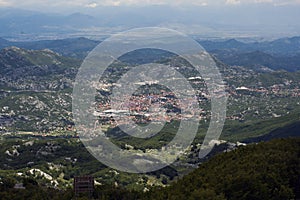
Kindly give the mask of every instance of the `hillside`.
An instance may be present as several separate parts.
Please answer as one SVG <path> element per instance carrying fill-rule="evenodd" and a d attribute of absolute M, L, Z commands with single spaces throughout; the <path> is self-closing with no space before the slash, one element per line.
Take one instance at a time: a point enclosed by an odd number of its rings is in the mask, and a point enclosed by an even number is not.
<path fill-rule="evenodd" d="M 235 150 L 217 155 L 199 166 L 200 167 L 187 175 L 165 187 L 148 187 L 150 191 L 133 190 L 123 185 L 109 184 L 109 179 L 111 177 L 113 181 L 123 181 L 125 185 L 137 180 L 136 187 L 151 180 L 148 175 L 129 176 L 123 173 L 119 174 L 115 171 L 102 169 L 102 178 L 96 180 L 103 182 L 108 181 L 101 185 L 97 184 L 93 195 L 94 199 L 110 200 L 121 199 L 127 200 L 138 199 L 152 200 L 153 199 L 161 200 L 170 199 L 178 200 L 185 199 L 209 200 L 226 199 L 232 200 L 257 199 L 298 199 L 300 195 L 299 187 L 300 183 L 299 179 L 300 175 L 299 169 L 300 165 L 299 152 L 300 154 L 300 139 L 292 138 L 294 139 L 282 139 L 241 147 Z M 18 171 L 11 170 L 1 172 L 2 180 L 0 194 L 3 199 L 18 199 L 31 196 L 31 199 L 70 199 L 74 198 L 74 194 L 70 186 L 62 190 L 46 187 L 45 184 L 51 181 L 60 184 L 67 180 L 61 178 L 66 172 L 66 175 L 82 173 L 82 169 L 77 167 L 79 163 L 73 162 L 74 157 L 59 161 L 67 164 L 67 168 L 52 163 L 53 155 L 49 155 L 48 164 L 43 165 L 43 171 L 36 170 L 32 173 L 19 169 L 20 176 L 15 179 L 10 176 Z M 18 190 L 12 188 L 16 182 L 23 182 L 27 190 Z M 101 165 L 97 166 L 97 162 L 92 162 L 88 158 L 86 164 L 92 164 L 93 168 L 97 170 L 101 170 Z M 53 171 L 57 179 L 50 179 L 44 171 Z M 68 154 L 73 152 L 76 148 L 66 148 Z M 49 141 L 47 146 L 52 145 L 54 146 L 59 144 Z M 85 152 L 80 153 L 77 151 L 75 155 L 85 154 Z M 58 174 L 62 168 L 64 173 Z M 40 151 L 38 157 L 43 156 Z M 48 149 L 40 146 L 45 151 Z M 59 145 L 61 149 L 66 147 Z M 72 180 L 69 176 L 68 181 Z M 84 167 L 84 163 L 80 164 Z M 58 170 L 56 174 L 54 170 Z"/>
<path fill-rule="evenodd" d="M 229 65 L 236 65 L 245 66 L 255 70 L 261 71 L 264 68 L 269 68 L 273 70 L 285 70 L 293 72 L 300 70 L 299 62 L 300 60 L 300 37 L 293 37 L 291 38 L 283 38 L 272 41 L 246 43 L 233 39 L 222 41 L 199 41 L 200 44 L 209 52 L 214 55 L 223 62 Z M 94 48 L 101 42 L 81 37 L 76 38 L 71 38 L 55 40 L 44 40 L 36 41 L 18 42 L 10 41 L 0 38 L 0 49 L 12 46 L 15 46 L 21 48 L 37 50 L 49 49 L 59 53 L 64 56 L 82 59 Z M 79 17 L 75 13 L 72 17 Z M 134 56 L 134 53 L 130 54 Z"/>
<path fill-rule="evenodd" d="M 258 71 L 283 70 L 294 72 L 300 70 L 300 64 L 299 66 L 300 58 L 300 37 L 294 37 L 290 38 L 283 38 L 272 41 L 257 42 L 247 43 L 243 42 L 233 39 L 222 41 L 200 41 L 199 43 L 209 52 L 216 56 L 220 60 L 225 63 L 229 65 L 235 65 L 247 67 L 254 70 Z"/>
<path fill-rule="evenodd" d="M 1 107 L 0 120 L 0 132 L 7 127 L 10 131 L 21 130 L 29 130 L 34 131 L 54 129 L 58 126 L 65 126 L 70 123 L 71 98 L 70 93 L 73 81 L 77 72 L 80 62 L 74 59 L 64 57 L 50 50 L 27 50 L 16 47 L 11 47 L 0 50 L 0 103 Z"/>
<path fill-rule="evenodd" d="M 292 37 L 290 38 L 282 38 L 272 41 L 246 43 L 233 39 L 222 41 L 200 41 L 200 43 L 207 51 L 222 50 L 229 50 L 238 52 L 243 53 L 258 51 L 264 52 L 272 55 L 285 56 L 291 56 L 296 55 L 300 53 L 300 37 Z"/>
<path fill-rule="evenodd" d="M 228 199 L 232 200 L 236 199 L 240 200 L 245 199 L 296 199 L 300 198 L 300 193 L 299 189 L 300 181 L 300 174 L 299 170 L 300 164 L 300 160 L 299 156 L 300 150 L 300 139 L 281 139 L 240 148 L 231 152 L 218 155 L 202 165 L 197 169 L 170 186 L 166 188 L 154 189 L 149 195 L 145 195 L 144 199 L 218 199 Z"/>
<path fill-rule="evenodd" d="M 245 140 L 244 141 L 244 142 L 251 143 L 264 141 L 268 141 L 272 139 L 279 138 L 298 137 L 300 137 L 300 121 L 296 121 L 298 122 L 291 123 L 285 126 L 277 128 L 269 133 L 258 137 L 249 138 Z"/>
<path fill-rule="evenodd" d="M 8 47 L 0 51 L 0 67 L 1 71 L 0 78 L 0 102 L 1 108 L 0 119 L 0 125 L 4 132 L 9 131 L 43 131 L 64 129 L 73 124 L 71 114 L 71 101 L 72 85 L 81 61 L 76 59 L 65 57 L 51 50 L 28 50 L 15 47 Z M 217 64 L 227 84 L 226 90 L 229 95 L 229 101 L 227 107 L 227 117 L 224 135 L 226 139 L 244 139 L 250 136 L 255 136 L 268 133 L 274 129 L 262 132 L 254 128 L 246 132 L 240 132 L 246 128 L 257 123 L 274 118 L 283 117 L 295 112 L 299 109 L 299 103 L 298 99 L 299 91 L 299 79 L 300 73 L 282 72 L 274 72 L 260 73 L 244 67 L 228 66 L 215 58 Z M 126 72 L 128 65 L 132 65 L 148 62 L 158 61 L 179 69 L 187 78 L 195 76 L 195 72 L 184 63 L 164 52 L 148 49 L 140 52 L 131 52 L 120 58 L 120 62 L 116 62 L 113 70 L 114 74 L 110 74 L 111 78 L 116 79 L 120 75 Z M 205 85 L 204 81 L 190 80 L 192 86 L 206 93 Z M 201 105 L 207 110 L 202 116 L 206 118 L 208 115 L 210 99 L 204 97 L 201 101 Z M 238 89 L 247 85 L 247 90 L 243 91 Z M 205 128 L 200 130 L 200 134 L 205 134 Z M 53 41 L 54 44 L 63 42 Z M 203 126 L 207 128 L 207 121 Z"/>
<path fill-rule="evenodd" d="M 54 82 L 60 84 L 60 90 L 70 86 L 71 79 L 74 79 L 75 76 L 80 63 L 79 61 L 74 59 L 68 58 L 62 56 L 57 53 L 47 49 L 41 50 L 27 50 L 16 47 L 10 47 L 4 49 L 0 51 L 0 68 L 1 72 L 0 79 L 0 87 L 6 87 L 21 90 L 19 89 L 34 90 L 45 89 L 54 90 L 57 86 Z"/>
<path fill-rule="evenodd" d="M 216 50 L 212 51 L 212 55 L 213 54 L 219 59 L 223 62 L 229 65 L 235 65 L 244 66 L 257 71 L 262 71 L 267 70 L 264 68 L 268 68 L 269 72 L 271 70 L 284 70 L 292 72 L 299 71 L 300 69 L 300 54 L 298 54 L 291 56 L 279 56 L 273 55 L 260 51 L 255 51 L 243 53 L 238 51 L 233 51 L 226 49 L 228 50 Z"/>
<path fill-rule="evenodd" d="M 97 41 L 87 39 L 87 38 L 80 37 L 78 38 L 71 38 L 55 40 L 44 40 L 34 41 L 20 42 L 16 42 L 5 40 L 1 38 L 0 39 L 0 49 L 9 47 L 14 46 L 30 50 L 38 50 L 49 49 L 60 54 L 64 56 L 83 59 L 88 53 L 90 51 L 100 43 Z"/>
<path fill-rule="evenodd" d="M 55 189 L 44 189 L 47 187 L 65 189 L 69 200 L 72 195 L 71 185 L 74 175 L 92 174 L 101 186 L 97 186 L 95 197 L 109 197 L 113 192 L 116 197 L 128 199 L 144 198 L 157 199 L 161 191 L 171 199 L 171 194 L 201 197 L 205 193 L 213 199 L 219 198 L 238 199 L 239 195 L 234 193 L 234 189 L 244 191 L 235 182 L 256 183 L 249 174 L 253 172 L 253 177 L 257 178 L 259 187 L 264 189 L 266 194 L 279 195 L 292 198 L 293 192 L 285 177 L 293 176 L 289 173 L 282 177 L 269 171 L 259 171 L 263 166 L 248 164 L 245 174 L 234 177 L 234 167 L 247 160 L 263 159 L 267 155 L 260 155 L 252 145 L 244 156 L 242 147 L 235 159 L 228 158 L 227 154 L 223 154 L 204 164 L 199 168 L 208 171 L 201 172 L 196 170 L 204 179 L 197 179 L 200 183 L 205 181 L 209 184 L 199 191 L 195 188 L 190 191 L 183 190 L 173 181 L 195 168 L 204 161 L 211 159 L 198 160 L 199 148 L 207 130 L 209 119 L 209 109 L 210 100 L 206 97 L 201 97 L 201 105 L 204 109 L 199 131 L 190 149 L 175 164 L 156 172 L 138 175 L 132 175 L 115 171 L 105 167 L 90 155 L 75 135 L 74 126 L 71 110 L 72 83 L 80 64 L 79 60 L 63 56 L 51 50 L 28 50 L 15 47 L 11 47 L 0 50 L 1 87 L 0 98 L 1 111 L 0 115 L 1 149 L 0 175 L 8 182 L 23 182 L 29 189 L 23 192 L 28 195 L 32 186 L 36 192 L 37 196 L 41 194 L 48 196 L 54 195 Z M 227 84 L 226 90 L 228 94 L 227 117 L 221 138 L 227 141 L 220 141 L 209 157 L 224 151 L 229 151 L 239 147 L 238 142 L 250 138 L 256 141 L 287 136 L 288 130 L 298 132 L 299 106 L 299 79 L 300 73 L 282 72 L 267 72 L 261 73 L 242 66 L 229 66 L 214 58 Z M 171 54 L 147 49 L 140 52 L 132 52 L 122 57 L 107 70 L 109 80 L 115 80 L 133 65 L 152 61 L 159 62 L 178 68 L 188 78 L 192 86 L 206 94 L 203 80 L 197 80 L 190 78 L 195 76 L 193 68 Z M 114 143 L 124 149 L 129 146 L 146 151 L 159 148 L 163 144 L 171 140 L 178 128 L 179 121 L 171 121 L 160 134 L 146 140 L 131 137 L 123 134 L 115 127 L 109 127 L 106 133 Z M 282 151 L 274 153 L 287 160 L 279 160 L 280 164 L 274 163 L 280 169 L 284 169 L 294 165 Z M 271 148 L 277 148 L 284 144 L 273 142 L 266 150 L 262 147 L 261 151 L 273 154 Z M 225 171 L 220 170 L 220 176 L 213 177 L 212 172 L 219 171 L 218 165 L 222 166 Z M 152 186 L 166 186 L 171 185 L 170 189 L 153 189 Z M 271 191 L 269 183 L 279 187 L 278 191 Z M 209 183 L 217 179 L 221 179 L 224 175 L 228 180 Z M 266 185 L 263 181 L 260 174 L 270 180 Z M 11 195 L 14 190 L 5 188 L 8 193 L 2 195 Z M 184 178 L 177 183 L 188 185 Z M 150 193 L 139 193 L 150 189 L 154 191 Z M 176 191 L 180 189 L 181 193 L 172 192 L 174 187 Z M 266 159 L 266 165 L 274 161 Z M 30 172 L 28 168 L 34 168 L 35 172 Z M 287 140 L 290 145 L 295 146 L 291 141 Z M 224 173 L 231 173 L 229 178 Z M 275 175 L 277 180 L 270 179 Z M 273 164 L 268 169 L 273 170 Z M 189 181 L 195 185 L 197 182 Z M 272 174 L 271 178 L 266 174 Z M 192 181 L 192 175 L 188 175 Z M 22 191 L 15 194 L 23 194 Z M 200 176 L 193 173 L 195 177 Z M 159 55 L 159 60 L 155 59 Z"/>

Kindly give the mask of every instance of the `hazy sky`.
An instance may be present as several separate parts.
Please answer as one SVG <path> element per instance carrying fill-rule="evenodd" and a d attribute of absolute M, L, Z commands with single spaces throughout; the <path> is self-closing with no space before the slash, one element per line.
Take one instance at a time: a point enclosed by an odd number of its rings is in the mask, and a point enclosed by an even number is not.
<path fill-rule="evenodd" d="M 0 22 L 3 34 L 20 31 L 26 32 L 32 32 L 44 27 L 59 27 L 59 30 L 66 26 L 85 27 L 114 27 L 129 28 L 149 26 L 160 26 L 182 31 L 188 34 L 198 34 L 231 37 L 243 36 L 248 37 L 254 37 L 258 36 L 269 37 L 279 37 L 300 35 L 300 24 L 298 19 L 300 19 L 300 0 L 22 0 L 0 0 Z M 93 17 L 96 19 L 82 18 L 78 18 L 65 22 L 63 17 L 53 25 L 53 19 L 42 16 L 38 18 L 26 18 L 27 14 L 27 10 L 37 11 L 40 13 L 51 13 L 55 15 L 59 14 L 64 16 L 68 16 L 74 13 L 82 13 Z M 24 22 L 20 22 L 16 26 L 11 26 L 11 19 L 18 15 L 22 15 L 24 13 Z M 35 29 L 31 26 L 39 25 L 43 26 Z M 9 11 L 14 10 L 10 15 L 4 13 Z M 18 8 L 17 10 L 4 8 Z M 19 9 L 26 10 L 22 13 Z M 33 30 L 28 30 L 28 24 L 30 24 L 29 28 Z M 3 17 L 1 22 L 1 13 Z"/>
<path fill-rule="evenodd" d="M 300 4 L 300 0 L 209 0 L 149 0 L 102 0 L 98 1 L 88 0 L 70 0 L 66 1 L 60 0 L 22 0 L 24 1 L 16 0 L 0 0 L 0 7 L 6 7 L 8 6 L 13 7 L 24 8 L 55 7 L 62 7 L 66 8 L 70 7 L 84 7 L 95 8 L 101 6 L 133 6 L 160 5 L 183 6 L 197 5 L 198 6 L 222 6 L 235 5 L 260 4 L 269 4 L 275 6 L 287 5 L 294 4 Z"/>

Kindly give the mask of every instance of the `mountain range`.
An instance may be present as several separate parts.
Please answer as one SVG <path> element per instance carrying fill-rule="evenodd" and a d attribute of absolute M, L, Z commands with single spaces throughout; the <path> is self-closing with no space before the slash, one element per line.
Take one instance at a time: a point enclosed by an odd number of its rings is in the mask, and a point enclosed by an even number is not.
<path fill-rule="evenodd" d="M 243 42 L 233 39 L 222 41 L 200 41 L 200 44 L 209 52 L 216 56 L 220 60 L 225 63 L 229 65 L 235 65 L 248 67 L 254 70 L 260 71 L 265 68 L 268 68 L 272 70 L 279 70 L 296 71 L 300 70 L 300 37 L 293 37 L 291 38 L 283 38 L 271 41 L 248 43 Z"/>
<path fill-rule="evenodd" d="M 256 71 L 261 71 L 280 70 L 284 70 L 292 72 L 299 71 L 300 69 L 300 53 L 296 55 L 290 56 L 285 56 L 281 55 L 279 56 L 273 55 L 260 51 L 255 51 L 251 52 L 241 53 L 237 51 L 223 50 L 216 50 L 210 52 L 217 57 L 220 60 L 225 63 L 229 65 L 234 65 L 247 67 Z"/>
<path fill-rule="evenodd" d="M 264 52 L 275 56 L 291 56 L 296 55 L 300 53 L 300 37 L 293 37 L 289 38 L 282 38 L 271 41 L 255 42 L 249 42 L 247 43 L 239 41 L 235 39 L 231 39 L 222 41 L 200 41 L 200 43 L 207 51 L 222 50 L 228 50 L 235 51 L 241 53 L 245 53 L 249 52 L 258 51 Z"/>
<path fill-rule="evenodd" d="M 274 199 L 289 199 L 298 198 L 299 174 L 299 139 L 283 139 L 261 144 L 246 145 L 237 141 L 253 142 L 268 141 L 274 138 L 299 137 L 299 104 L 298 100 L 299 88 L 299 72 L 280 72 L 267 71 L 262 73 L 242 66 L 229 66 L 214 58 L 224 77 L 229 96 L 226 122 L 221 137 L 211 154 L 212 158 L 199 162 L 198 144 L 202 141 L 208 124 L 203 122 L 191 149 L 173 165 L 156 172 L 138 175 L 131 175 L 106 168 L 89 154 L 76 136 L 72 114 L 72 85 L 82 58 L 100 42 L 81 38 L 74 38 L 53 41 L 12 42 L 2 39 L 0 54 L 0 131 L 1 135 L 0 145 L 1 169 L 0 195 L 6 199 L 19 199 L 24 196 L 29 199 L 42 199 L 41 196 L 51 196 L 59 194 L 56 199 L 71 199 L 74 191 L 70 190 L 74 176 L 90 174 L 94 176 L 97 184 L 94 195 L 96 199 L 110 198 L 129 199 L 182 199 L 187 197 L 191 199 Z M 145 151 L 169 141 L 176 130 L 178 122 L 174 121 L 165 126 L 166 131 L 146 140 L 117 135 L 116 128 L 110 128 L 106 134 L 118 137 L 111 140 L 121 147 L 130 145 Z M 122 64 L 139 64 L 152 61 L 158 57 L 169 63 L 168 58 L 173 55 L 165 52 L 148 49 L 142 52 L 132 52 L 120 58 L 121 63 L 113 69 L 116 74 L 122 73 Z M 245 62 L 245 67 L 255 59 L 260 62 L 294 55 L 276 55 L 257 50 L 248 52 L 238 51 L 233 49 L 248 44 L 232 40 L 223 42 L 224 48 L 219 45 L 217 50 L 211 49 L 211 52 L 226 51 L 257 55 L 248 60 L 236 56 L 236 62 Z M 13 188 L 16 183 L 23 183 L 27 190 L 17 190 Z M 178 177 L 194 167 L 198 167 L 194 172 L 181 178 Z M 185 71 L 190 71 L 183 63 L 177 62 L 176 67 L 183 66 Z M 192 85 L 200 85 L 196 82 Z M 59 192 L 53 188 L 59 188 Z"/>
<path fill-rule="evenodd" d="M 261 71 L 265 68 L 272 70 L 279 70 L 296 71 L 300 70 L 300 37 L 294 37 L 290 38 L 284 38 L 272 41 L 248 43 L 239 41 L 235 39 L 231 39 L 222 41 L 213 40 L 207 41 L 199 41 L 200 44 L 209 52 L 226 64 L 233 65 L 244 66 L 254 70 Z M 15 46 L 20 48 L 38 50 L 49 49 L 64 56 L 82 59 L 95 47 L 101 42 L 81 37 L 78 38 L 71 38 L 55 40 L 45 40 L 21 42 L 10 41 L 2 38 L 0 38 L 0 49 L 7 47 Z"/>
<path fill-rule="evenodd" d="M 68 57 L 79 58 L 84 58 L 87 54 L 90 51 L 99 44 L 99 41 L 90 40 L 86 38 L 81 37 L 79 38 L 71 38 L 55 40 L 45 40 L 37 41 L 19 42 L 9 41 L 2 38 L 0 38 L 0 49 L 13 46 L 30 50 L 38 50 L 49 49 L 60 54 Z"/>
<path fill-rule="evenodd" d="M 101 6 L 92 9 L 85 7 L 61 11 L 61 9 L 53 10 L 47 8 L 48 11 L 38 10 L 30 10 L 0 7 L 0 37 L 6 36 L 7 37 L 21 39 L 35 39 L 31 36 L 62 37 L 79 34 L 82 36 L 93 35 L 98 37 L 100 34 L 109 35 L 121 30 L 127 30 L 131 28 L 148 27 L 162 27 L 171 28 L 190 35 L 199 35 L 206 38 L 235 36 L 240 37 L 257 37 L 266 36 L 269 38 L 289 36 L 299 34 L 300 26 L 295 19 L 300 18 L 298 11 L 300 7 L 290 6 L 271 6 L 262 4 L 259 6 L 254 5 L 240 6 L 226 6 L 225 10 L 218 7 L 200 6 L 172 6 L 164 5 L 142 6 Z"/>

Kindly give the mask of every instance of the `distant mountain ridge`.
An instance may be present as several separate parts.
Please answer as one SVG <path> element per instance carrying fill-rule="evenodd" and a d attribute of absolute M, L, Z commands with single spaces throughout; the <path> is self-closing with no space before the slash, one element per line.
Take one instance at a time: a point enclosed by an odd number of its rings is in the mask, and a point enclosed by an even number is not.
<path fill-rule="evenodd" d="M 0 86 L 8 87 L 20 90 L 21 89 L 33 90 L 40 89 L 55 89 L 52 83 L 57 82 L 61 86 L 60 88 L 70 87 L 71 81 L 74 78 L 80 63 L 78 60 L 64 57 L 48 49 L 42 50 L 30 50 L 22 49 L 18 47 L 11 47 L 0 50 Z"/>
<path fill-rule="evenodd" d="M 96 41 L 88 39 L 83 37 L 78 37 L 80 38 L 71 38 L 55 40 L 42 40 L 38 41 L 22 42 L 14 42 L 6 40 L 2 38 L 0 38 L 0 50 L 2 47 L 2 49 L 7 47 L 14 46 L 30 50 L 38 50 L 49 49 L 58 53 L 64 56 L 66 56 L 76 58 L 84 58 L 88 53 L 90 51 L 100 43 L 99 41 Z"/>
<path fill-rule="evenodd" d="M 99 20 L 92 16 L 84 14 L 79 13 L 75 13 L 67 15 L 54 13 L 44 13 L 35 11 L 31 11 L 19 9 L 1 9 L 0 20 L 1 27 L 0 29 L 2 35 L 15 35 L 22 34 L 45 33 L 49 32 L 58 34 L 65 33 L 70 33 L 74 32 L 74 29 L 82 29 L 100 25 L 101 23 Z"/>
<path fill-rule="evenodd" d="M 300 36 L 295 37 L 287 38 L 282 38 L 272 41 L 261 42 L 247 43 L 241 42 L 235 39 L 233 39 L 222 41 L 199 41 L 199 42 L 207 51 L 222 50 L 228 50 L 235 51 L 241 53 L 245 53 L 249 52 L 258 51 L 264 52 L 275 56 L 293 56 L 299 54 L 300 54 Z"/>
<path fill-rule="evenodd" d="M 229 65 L 233 65 L 244 66 L 252 69 L 258 71 L 262 71 L 262 69 L 267 68 L 274 70 L 285 70 L 293 72 L 300 70 L 300 37 L 294 37 L 290 38 L 283 38 L 268 42 L 264 42 L 244 43 L 234 39 L 223 41 L 200 41 L 200 44 L 209 52 L 215 55 L 219 59 L 223 62 Z"/>
<path fill-rule="evenodd" d="M 300 70 L 300 37 L 295 37 L 291 38 L 284 38 L 268 42 L 244 43 L 234 39 L 223 41 L 200 41 L 200 44 L 209 52 L 218 58 L 218 59 L 226 64 L 231 65 L 245 66 L 256 71 L 261 71 L 266 69 L 275 70 L 286 70 L 292 72 Z M 71 38 L 55 40 L 47 40 L 23 42 L 16 42 L 10 41 L 0 38 L 0 49 L 12 46 L 15 46 L 20 48 L 38 50 L 49 49 L 64 56 L 75 58 L 84 59 L 92 49 L 96 47 L 101 42 L 99 41 L 92 40 L 82 37 L 77 38 Z"/>
<path fill-rule="evenodd" d="M 213 54 L 219 59 L 223 62 L 229 65 L 235 65 L 247 67 L 256 71 L 262 71 L 266 69 L 264 68 L 268 68 L 271 70 L 284 70 L 292 72 L 300 70 L 300 53 L 296 55 L 290 56 L 275 56 L 261 51 L 257 51 L 242 53 L 234 51 L 226 50 L 215 50 L 211 52 Z"/>

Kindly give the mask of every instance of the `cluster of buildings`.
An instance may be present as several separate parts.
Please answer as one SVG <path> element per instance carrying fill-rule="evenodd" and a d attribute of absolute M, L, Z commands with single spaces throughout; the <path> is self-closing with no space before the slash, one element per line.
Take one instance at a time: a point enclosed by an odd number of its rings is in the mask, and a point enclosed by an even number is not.
<path fill-rule="evenodd" d="M 163 122 L 161 121 L 169 122 L 173 120 L 180 120 L 189 119 L 195 116 L 197 111 L 193 108 L 195 102 L 198 102 L 199 99 L 185 98 L 183 103 L 176 97 L 174 93 L 162 90 L 160 94 L 144 94 L 120 97 L 120 101 L 116 102 L 111 106 L 109 102 L 99 103 L 97 111 L 94 112 L 94 116 L 97 116 L 102 124 L 109 124 L 113 126 L 119 124 L 126 124 L 131 120 L 139 124 L 147 123 L 152 122 Z M 199 120 L 204 116 L 198 114 Z M 123 101 L 124 99 L 128 99 L 129 101 Z M 204 112 L 202 109 L 200 112 Z"/>

